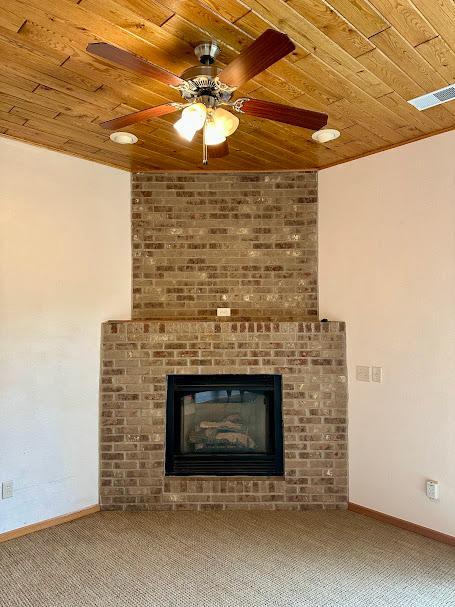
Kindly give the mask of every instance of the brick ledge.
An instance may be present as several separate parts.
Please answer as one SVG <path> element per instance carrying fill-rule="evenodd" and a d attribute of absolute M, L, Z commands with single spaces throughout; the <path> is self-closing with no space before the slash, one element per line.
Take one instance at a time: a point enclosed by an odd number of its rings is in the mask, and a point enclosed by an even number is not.
<path fill-rule="evenodd" d="M 204 319 L 187 319 L 165 318 L 163 319 L 145 319 L 117 320 L 113 319 L 102 322 L 102 326 L 117 325 L 125 326 L 132 325 L 147 325 L 151 326 L 172 324 L 187 325 L 193 325 L 198 324 L 207 326 L 210 325 L 241 325 L 247 327 L 263 329 L 270 326 L 271 330 L 275 326 L 286 325 L 298 325 L 301 331 L 304 327 L 311 333 L 310 329 L 327 327 L 326 332 L 332 332 L 337 329 L 340 333 L 345 331 L 345 321 L 315 321 L 296 319 L 283 319 L 271 321 L 269 320 L 244 320 L 222 319 L 214 319 L 210 320 Z"/>

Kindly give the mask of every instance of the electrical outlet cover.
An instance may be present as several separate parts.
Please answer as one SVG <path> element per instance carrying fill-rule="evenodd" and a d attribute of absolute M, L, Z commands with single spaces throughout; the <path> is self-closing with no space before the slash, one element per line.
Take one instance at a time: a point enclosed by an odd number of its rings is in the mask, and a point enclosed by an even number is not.
<path fill-rule="evenodd" d="M 230 316 L 231 314 L 231 309 L 229 308 L 217 308 L 217 316 L 219 317 L 223 317 Z"/>
<path fill-rule="evenodd" d="M 6 499 L 14 497 L 13 496 L 13 481 L 4 481 L 2 484 L 2 499 Z"/>

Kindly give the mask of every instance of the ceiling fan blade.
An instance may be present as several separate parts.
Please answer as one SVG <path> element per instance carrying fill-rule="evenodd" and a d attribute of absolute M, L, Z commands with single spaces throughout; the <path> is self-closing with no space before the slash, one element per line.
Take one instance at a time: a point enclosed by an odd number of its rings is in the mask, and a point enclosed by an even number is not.
<path fill-rule="evenodd" d="M 170 86 L 178 86 L 185 81 L 181 78 L 165 69 L 153 64 L 147 60 L 136 55 L 107 43 L 101 42 L 99 43 L 90 43 L 86 50 L 91 54 L 114 63 L 130 70 L 136 73 L 148 76 Z"/>
<path fill-rule="evenodd" d="M 272 29 L 268 29 L 237 57 L 223 69 L 219 75 L 219 80 L 228 86 L 238 88 L 258 74 L 266 69 L 295 49 L 294 45 L 287 35 Z"/>
<path fill-rule="evenodd" d="M 234 105 L 234 109 L 248 115 L 272 120 L 305 128 L 316 131 L 320 129 L 327 124 L 328 117 L 327 114 L 266 101 L 246 98 L 237 100 Z"/>
<path fill-rule="evenodd" d="M 228 155 L 229 153 L 229 148 L 228 143 L 229 142 L 225 141 L 221 143 L 216 145 L 211 145 L 207 146 L 208 154 L 209 158 L 220 158 Z"/>
<path fill-rule="evenodd" d="M 159 117 L 176 111 L 180 109 L 180 104 L 169 103 L 149 108 L 107 121 L 100 124 L 103 128 L 113 130 L 125 127 L 150 118 Z"/>

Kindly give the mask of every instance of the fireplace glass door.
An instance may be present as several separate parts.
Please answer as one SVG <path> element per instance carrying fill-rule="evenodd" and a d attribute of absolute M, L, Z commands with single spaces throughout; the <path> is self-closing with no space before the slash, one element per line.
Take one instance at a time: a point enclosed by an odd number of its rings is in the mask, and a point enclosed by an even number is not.
<path fill-rule="evenodd" d="M 189 453 L 264 453 L 268 452 L 267 409 L 269 405 L 270 394 L 265 390 L 258 389 L 224 388 L 213 390 L 205 390 L 199 387 L 196 392 L 179 392 L 180 406 L 182 411 L 181 436 L 182 453 Z"/>
<path fill-rule="evenodd" d="M 169 376 L 168 381 L 166 465 L 166 473 L 183 475 L 198 474 L 282 474 L 282 459 L 281 377 L 271 375 L 241 375 L 185 376 Z"/>

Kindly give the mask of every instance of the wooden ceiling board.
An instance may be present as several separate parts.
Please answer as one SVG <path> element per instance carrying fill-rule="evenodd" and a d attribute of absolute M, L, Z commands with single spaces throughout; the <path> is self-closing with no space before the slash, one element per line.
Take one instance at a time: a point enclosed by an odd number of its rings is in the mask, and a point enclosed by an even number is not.
<path fill-rule="evenodd" d="M 288 34 L 296 46 L 294 51 L 236 91 L 236 97 L 247 96 L 329 114 L 328 126 L 340 130 L 341 138 L 323 145 L 313 142 L 310 131 L 240 114 L 240 127 L 229 139 L 230 155 L 210 160 L 208 170 L 266 170 L 322 168 L 455 128 L 455 100 L 419 113 L 406 100 L 455 82 L 455 3 L 451 0 L 102 0 L 4 0 L 0 9 L 0 134 L 127 170 L 202 170 L 200 135 L 190 143 L 180 139 L 172 126 L 179 114 L 166 115 L 127 128 L 140 138 L 135 146 L 121 146 L 110 141 L 108 131 L 100 127 L 100 122 L 181 98 L 178 92 L 158 82 L 128 71 L 86 53 L 87 43 L 103 41 L 133 52 L 178 75 L 197 62 L 193 49 L 201 40 L 216 39 L 221 47 L 217 65 L 225 66 L 270 26 Z"/>

